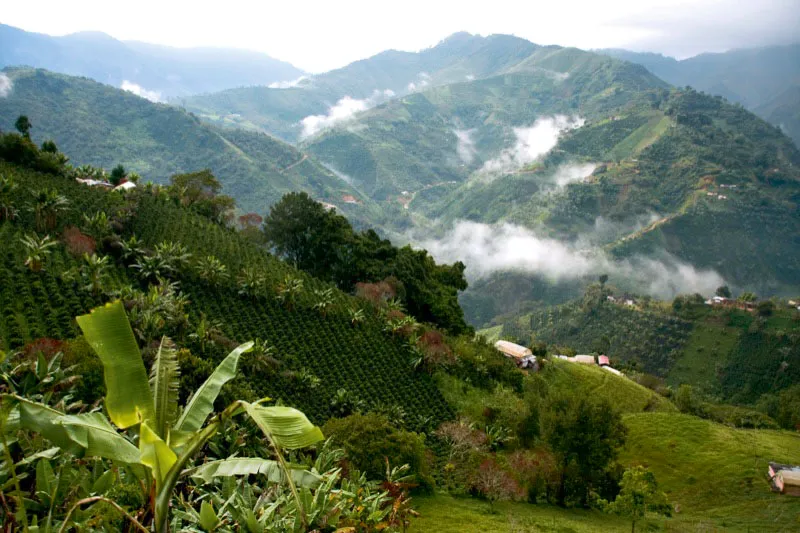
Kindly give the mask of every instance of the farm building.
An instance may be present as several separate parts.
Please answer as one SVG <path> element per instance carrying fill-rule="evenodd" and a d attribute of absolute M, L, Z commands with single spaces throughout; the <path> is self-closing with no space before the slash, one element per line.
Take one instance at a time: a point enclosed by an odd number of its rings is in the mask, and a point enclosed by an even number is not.
<path fill-rule="evenodd" d="M 519 360 L 533 355 L 532 351 L 528 348 L 508 341 L 500 340 L 494 344 L 496 349 L 508 357 L 510 357 Z"/>
<path fill-rule="evenodd" d="M 796 496 L 800 496 L 800 466 L 796 466 L 771 462 L 769 465 L 768 473 L 774 490 L 783 494 Z"/>
<path fill-rule="evenodd" d="M 596 364 L 594 355 L 576 355 L 569 360 L 576 363 L 588 365 L 594 365 Z"/>
<path fill-rule="evenodd" d="M 113 190 L 118 191 L 123 191 L 130 190 L 136 188 L 136 183 L 129 181 L 125 181 L 119 185 L 114 188 Z"/>
<path fill-rule="evenodd" d="M 520 368 L 538 371 L 539 367 L 536 356 L 533 355 L 531 350 L 523 346 L 507 341 L 500 340 L 495 343 L 495 348 L 506 356 L 514 359 L 517 364 Z"/>
<path fill-rule="evenodd" d="M 598 358 L 598 364 L 601 366 L 610 366 L 610 360 L 608 356 L 604 355 L 599 355 Z"/>

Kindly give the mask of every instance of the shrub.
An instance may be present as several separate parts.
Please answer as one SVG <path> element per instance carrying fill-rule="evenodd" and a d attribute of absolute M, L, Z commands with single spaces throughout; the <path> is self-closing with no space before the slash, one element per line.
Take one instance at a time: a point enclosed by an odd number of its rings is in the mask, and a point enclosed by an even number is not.
<path fill-rule="evenodd" d="M 63 240 L 67 251 L 74 257 L 81 257 L 85 254 L 90 255 L 94 254 L 96 249 L 96 240 L 90 236 L 83 234 L 76 226 L 69 226 L 64 229 L 63 236 Z"/>
<path fill-rule="evenodd" d="M 371 479 L 383 479 L 386 474 L 386 458 L 394 467 L 406 464 L 410 466 L 409 474 L 414 476 L 414 481 L 424 490 L 433 489 L 433 481 L 431 477 L 423 439 L 420 435 L 393 427 L 385 416 L 374 413 L 351 415 L 345 418 L 328 420 L 323 429 L 323 433 L 331 439 L 334 444 L 345 450 L 348 462 L 355 468 L 364 473 Z"/>

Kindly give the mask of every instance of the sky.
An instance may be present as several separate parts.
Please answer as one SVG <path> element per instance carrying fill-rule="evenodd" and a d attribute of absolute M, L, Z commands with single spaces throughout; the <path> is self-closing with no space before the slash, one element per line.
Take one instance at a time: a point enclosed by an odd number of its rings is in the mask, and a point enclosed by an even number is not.
<path fill-rule="evenodd" d="M 414 51 L 429 47 L 458 30 L 483 35 L 495 33 L 513 34 L 539 44 L 556 44 L 587 49 L 612 47 L 656 52 L 684 59 L 699 53 L 800 41 L 800 0 L 566 0 L 548 1 L 522 0 L 462 1 L 406 0 L 393 3 L 356 0 L 225 1 L 141 0 L 134 2 L 110 2 L 106 0 L 38 0 L 34 2 L 6 2 L 0 14 L 0 22 L 32 31 L 58 36 L 79 31 L 102 31 L 122 40 L 135 40 L 180 47 L 205 46 L 248 49 L 265 53 L 313 73 L 334 69 L 387 49 Z"/>

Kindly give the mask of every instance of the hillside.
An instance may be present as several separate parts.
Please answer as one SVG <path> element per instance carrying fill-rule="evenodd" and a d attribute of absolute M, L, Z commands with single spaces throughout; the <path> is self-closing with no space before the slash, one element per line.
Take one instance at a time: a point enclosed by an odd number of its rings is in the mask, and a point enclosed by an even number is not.
<path fill-rule="evenodd" d="M 74 166 L 86 164 L 108 168 L 121 164 L 128 170 L 137 172 L 146 180 L 164 184 L 172 174 L 209 168 L 220 180 L 225 193 L 235 198 L 241 211 L 264 214 L 284 193 L 304 190 L 317 199 L 333 203 L 346 212 L 350 211 L 356 219 L 363 218 L 370 208 L 342 202 L 342 195 L 362 196 L 345 182 L 306 154 L 272 137 L 263 134 L 238 130 L 221 130 L 203 123 L 189 113 L 163 104 L 156 104 L 127 92 L 86 79 L 30 69 L 5 69 L 13 84 L 12 92 L 0 101 L 0 125 L 9 131 L 20 114 L 28 116 L 33 125 L 32 137 L 35 141 L 54 140 L 60 149 L 69 155 Z"/>
<path fill-rule="evenodd" d="M 142 189 L 124 196 L 85 186 L 67 178 L 45 175 L 0 162 L 0 174 L 18 185 L 7 200 L 20 211 L 16 220 L 0 222 L 0 235 L 5 245 L 0 260 L 0 350 L 17 349 L 43 336 L 65 341 L 78 335 L 74 317 L 103 302 L 106 297 L 83 286 L 83 259 L 68 252 L 63 229 L 71 224 L 86 229 L 88 222 L 82 216 L 105 212 L 123 240 L 137 236 L 139 249 L 152 250 L 165 241 L 183 245 L 194 263 L 210 256 L 222 263 L 222 272 L 212 278 L 203 278 L 194 267 L 184 266 L 174 278 L 187 300 L 183 319 L 179 310 L 178 326 L 165 326 L 193 352 L 183 377 L 186 386 L 196 385 L 210 370 L 209 365 L 220 360 L 233 344 L 260 339 L 273 348 L 248 363 L 251 375 L 239 379 L 235 390 L 260 397 L 266 395 L 302 409 L 318 423 L 328 418 L 336 405 L 341 409 L 360 401 L 373 408 L 399 406 L 407 414 L 409 426 L 421 429 L 452 414 L 427 374 L 415 372 L 409 361 L 412 354 L 401 339 L 384 332 L 384 322 L 364 303 L 331 288 L 331 304 L 324 314 L 312 308 L 328 286 L 279 261 L 235 231 L 220 227 L 157 193 Z M 54 189 L 67 200 L 69 209 L 59 215 L 55 229 L 50 232 L 58 244 L 52 249 L 42 272 L 33 272 L 24 264 L 26 253 L 20 239 L 34 228 L 34 214 L 25 207 L 34 203 L 31 190 Z M 112 233 L 96 240 L 109 260 L 103 278 L 104 294 L 127 294 L 143 285 L 136 268 L 123 262 L 119 241 L 115 245 Z M 303 281 L 295 303 L 282 305 L 275 297 L 288 278 Z M 242 294 L 241 278 L 247 270 L 258 272 L 263 296 Z M 164 320 L 175 297 L 156 293 L 153 297 L 165 307 L 146 311 L 160 313 L 150 319 Z M 353 323 L 349 310 L 364 308 L 363 323 Z M 143 335 L 157 325 L 140 324 Z M 340 388 L 348 392 L 336 403 Z"/>
<path fill-rule="evenodd" d="M 640 301 L 636 307 L 608 302 L 588 308 L 579 301 L 540 310 L 512 318 L 486 332 L 499 338 L 516 339 L 525 342 L 531 338 L 551 344 L 570 347 L 583 354 L 603 349 L 616 361 L 662 377 L 674 388 L 682 384 L 693 385 L 706 394 L 736 403 L 753 405 L 762 395 L 775 393 L 797 383 L 800 364 L 800 348 L 798 330 L 800 315 L 795 309 L 778 307 L 769 317 L 762 317 L 740 310 L 713 309 L 703 304 L 677 314 L 665 311 L 663 307 L 648 306 Z"/>
<path fill-rule="evenodd" d="M 180 104 L 204 119 L 215 123 L 263 130 L 290 142 L 295 142 L 304 136 L 303 119 L 312 116 L 325 116 L 345 98 L 357 100 L 365 109 L 395 96 L 403 95 L 429 87 L 488 77 L 508 69 L 527 57 L 539 47 L 523 39 L 505 35 L 494 35 L 483 37 L 462 32 L 450 36 L 435 46 L 417 53 L 389 50 L 338 69 L 301 80 L 295 85 L 282 88 L 246 87 L 176 100 Z"/>
<path fill-rule="evenodd" d="M 11 66 L 29 66 L 75 76 L 84 76 L 115 87 L 122 87 L 125 82 L 135 90 L 135 86 L 152 99 L 165 100 L 170 97 L 216 91 L 238 86 L 263 85 L 295 79 L 304 73 L 291 65 L 260 53 L 237 50 L 206 48 L 175 48 L 138 42 L 123 42 L 101 32 L 83 32 L 57 37 L 25 31 L 11 26 L 0 24 L 0 69 Z"/>
<path fill-rule="evenodd" d="M 750 49 L 739 49 L 721 53 L 707 53 L 682 60 L 651 53 L 639 53 L 622 50 L 600 50 L 601 53 L 643 65 L 657 76 L 673 85 L 681 87 L 688 85 L 698 90 L 721 96 L 733 102 L 741 104 L 776 126 L 781 126 L 800 146 L 800 133 L 795 125 L 798 109 L 795 98 L 788 102 L 786 93 L 795 93 L 800 85 L 800 43 L 782 46 L 772 46 Z M 776 100 L 784 102 L 780 107 L 775 105 Z"/>

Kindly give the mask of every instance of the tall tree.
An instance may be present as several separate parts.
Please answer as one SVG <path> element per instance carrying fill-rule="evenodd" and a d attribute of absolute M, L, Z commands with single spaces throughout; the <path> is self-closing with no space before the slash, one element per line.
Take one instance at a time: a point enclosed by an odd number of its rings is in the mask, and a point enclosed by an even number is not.
<path fill-rule="evenodd" d="M 20 115 L 15 123 L 15 128 L 26 138 L 30 139 L 30 129 L 32 128 L 32 124 L 26 115 Z"/>
<path fill-rule="evenodd" d="M 585 397 L 573 397 L 565 394 L 552 398 L 548 419 L 545 425 L 545 438 L 557 458 L 560 471 L 560 479 L 557 497 L 559 505 L 565 505 L 568 497 L 568 486 L 573 488 L 573 495 L 583 505 L 587 504 L 590 491 L 599 484 L 609 467 L 616 459 L 619 449 L 625 442 L 626 430 L 621 417 L 605 399 L 595 400 Z"/>
<path fill-rule="evenodd" d="M 648 512 L 666 515 L 671 514 L 671 508 L 664 493 L 659 491 L 655 476 L 652 472 L 641 466 L 636 466 L 625 471 L 620 485 L 621 490 L 616 499 L 608 507 L 608 511 L 630 518 L 632 522 L 631 532 L 635 533 L 636 523 L 646 517 Z"/>

